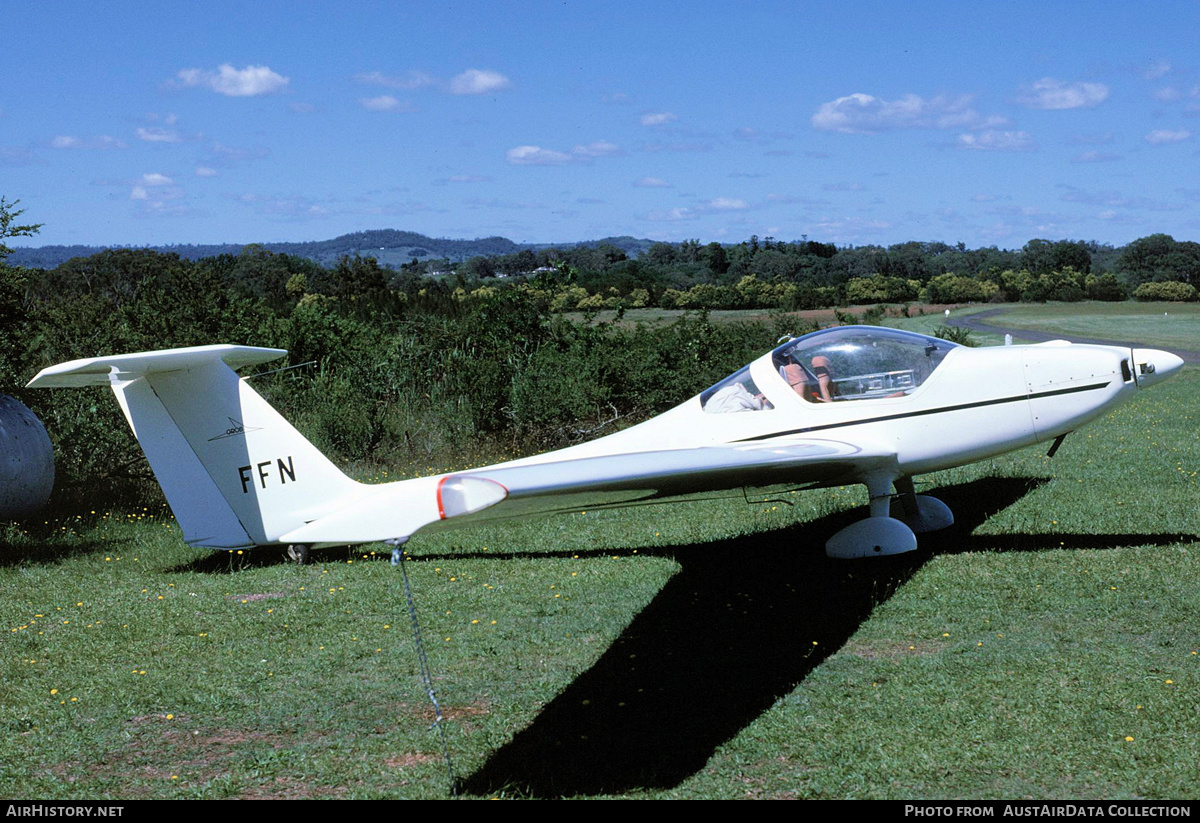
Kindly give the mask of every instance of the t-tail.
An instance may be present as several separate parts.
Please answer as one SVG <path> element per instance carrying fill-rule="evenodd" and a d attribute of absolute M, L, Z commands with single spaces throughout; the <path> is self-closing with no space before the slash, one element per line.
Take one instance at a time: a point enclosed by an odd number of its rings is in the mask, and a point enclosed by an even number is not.
<path fill-rule="evenodd" d="M 364 495 L 368 489 L 347 477 L 264 400 L 234 369 L 271 361 L 286 355 L 286 350 L 229 345 L 204 346 L 76 360 L 45 369 L 30 382 L 29 387 L 69 387 L 104 385 L 111 387 L 160 484 L 189 544 L 217 548 L 238 548 L 284 542 L 281 538 Z"/>

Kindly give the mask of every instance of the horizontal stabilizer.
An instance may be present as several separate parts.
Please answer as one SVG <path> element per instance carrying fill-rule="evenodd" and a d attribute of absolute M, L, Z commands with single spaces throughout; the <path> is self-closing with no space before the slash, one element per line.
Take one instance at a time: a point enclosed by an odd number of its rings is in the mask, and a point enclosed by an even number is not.
<path fill-rule="evenodd" d="M 147 352 L 80 359 L 45 368 L 26 386 L 34 388 L 77 387 L 95 385 L 108 386 L 115 382 L 133 379 L 142 375 L 186 370 L 217 361 L 222 362 L 234 370 L 247 366 L 271 361 L 286 356 L 287 350 L 221 344 Z"/>

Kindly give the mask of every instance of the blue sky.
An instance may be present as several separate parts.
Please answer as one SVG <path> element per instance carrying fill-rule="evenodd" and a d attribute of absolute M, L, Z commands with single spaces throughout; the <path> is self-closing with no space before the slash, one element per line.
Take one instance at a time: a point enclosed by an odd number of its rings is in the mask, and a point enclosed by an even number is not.
<path fill-rule="evenodd" d="M 316 240 L 365 229 L 398 228 L 453 239 L 500 235 L 522 242 L 561 242 L 625 234 L 656 239 L 737 242 L 754 235 L 859 245 L 924 240 L 1018 248 L 1031 238 L 1095 240 L 1119 245 L 1154 232 L 1200 240 L 1200 4 L 1193 2 L 761 2 L 345 3 L 10 2 L 3 5 L 0 102 L 0 193 L 27 210 L 22 220 L 45 223 L 39 236 L 16 244 L 162 244 Z"/>

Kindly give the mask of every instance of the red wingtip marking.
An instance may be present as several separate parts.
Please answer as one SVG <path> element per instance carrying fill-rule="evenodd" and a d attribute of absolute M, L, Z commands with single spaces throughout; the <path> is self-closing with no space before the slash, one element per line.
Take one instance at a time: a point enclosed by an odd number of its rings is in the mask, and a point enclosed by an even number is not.
<path fill-rule="evenodd" d="M 436 489 L 436 500 L 439 517 L 439 519 L 447 519 L 443 508 L 442 493 L 442 488 L 443 486 L 449 478 L 449 476 L 444 476 L 439 482 Z"/>

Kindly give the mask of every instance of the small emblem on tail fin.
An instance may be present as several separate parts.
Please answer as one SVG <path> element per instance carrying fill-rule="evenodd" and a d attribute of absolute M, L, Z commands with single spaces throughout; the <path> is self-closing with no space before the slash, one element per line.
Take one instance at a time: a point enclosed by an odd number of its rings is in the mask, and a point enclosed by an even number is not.
<path fill-rule="evenodd" d="M 231 425 L 222 433 L 214 437 L 208 438 L 208 443 L 217 440 L 246 434 L 247 432 L 258 431 L 261 427 L 245 427 L 242 422 L 231 417 L 227 417 Z"/>

